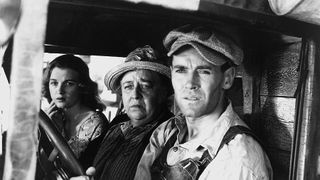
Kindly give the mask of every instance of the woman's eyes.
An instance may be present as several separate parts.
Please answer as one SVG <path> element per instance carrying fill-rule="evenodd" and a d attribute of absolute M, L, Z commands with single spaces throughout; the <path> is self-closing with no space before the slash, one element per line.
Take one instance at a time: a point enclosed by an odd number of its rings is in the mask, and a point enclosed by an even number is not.
<path fill-rule="evenodd" d="M 175 68 L 174 71 L 176 73 L 182 73 L 186 72 L 186 69 L 184 68 Z"/>
<path fill-rule="evenodd" d="M 152 84 L 146 83 L 144 84 L 139 84 L 140 89 L 144 90 L 151 89 L 153 88 Z M 128 85 L 124 85 L 122 86 L 124 90 L 130 90 L 134 89 L 134 85 L 132 84 L 126 84 Z"/>
<path fill-rule="evenodd" d="M 133 89 L 133 85 L 129 84 L 130 85 L 123 85 L 123 88 L 126 90 Z"/>
<path fill-rule="evenodd" d="M 64 81 L 64 86 L 71 87 L 76 85 L 77 83 L 73 81 L 66 81 L 65 83 Z"/>
<path fill-rule="evenodd" d="M 53 86 L 57 86 L 58 84 L 58 82 L 52 81 L 51 82 L 50 80 L 49 85 Z"/>
<path fill-rule="evenodd" d="M 64 81 L 62 84 L 63 87 L 72 87 L 77 85 L 77 82 L 73 81 Z M 50 81 L 49 84 L 50 86 L 54 86 L 55 87 L 59 85 L 59 82 L 57 81 Z"/>
<path fill-rule="evenodd" d="M 142 89 L 151 89 L 153 86 L 150 84 L 143 84 L 141 85 Z"/>

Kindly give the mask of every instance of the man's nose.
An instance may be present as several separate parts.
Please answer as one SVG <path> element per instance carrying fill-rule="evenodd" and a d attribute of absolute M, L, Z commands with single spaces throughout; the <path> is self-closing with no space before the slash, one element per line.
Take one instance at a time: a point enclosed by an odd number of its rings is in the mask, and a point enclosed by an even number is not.
<path fill-rule="evenodd" d="M 200 86 L 199 79 L 199 75 L 195 72 L 191 72 L 187 74 L 185 78 L 186 78 L 185 87 L 186 89 L 197 90 Z"/>

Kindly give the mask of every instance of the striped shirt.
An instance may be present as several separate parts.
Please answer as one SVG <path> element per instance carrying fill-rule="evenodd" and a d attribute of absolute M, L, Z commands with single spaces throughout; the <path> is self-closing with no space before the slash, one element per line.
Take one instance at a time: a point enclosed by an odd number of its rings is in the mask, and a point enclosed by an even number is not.
<path fill-rule="evenodd" d="M 149 141 L 150 136 L 154 129 L 160 124 L 171 117 L 173 115 L 168 111 L 161 113 L 158 119 L 150 122 L 142 126 L 137 127 L 133 127 L 130 122 L 128 117 L 126 115 L 126 121 L 115 125 L 111 127 L 107 133 L 95 158 L 94 165 L 96 169 L 95 179 L 122 180 L 129 180 L 133 179 L 135 174 L 137 165 L 143 152 Z"/>

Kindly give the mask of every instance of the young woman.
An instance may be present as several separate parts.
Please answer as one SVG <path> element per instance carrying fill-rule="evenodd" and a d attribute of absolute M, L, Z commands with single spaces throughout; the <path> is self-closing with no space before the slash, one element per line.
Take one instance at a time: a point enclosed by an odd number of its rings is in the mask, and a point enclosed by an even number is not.
<path fill-rule="evenodd" d="M 98 91 L 97 84 L 90 79 L 88 67 L 82 59 L 72 55 L 62 55 L 50 62 L 44 73 L 43 88 L 43 96 L 51 103 L 45 113 L 51 118 L 67 141 L 76 156 L 84 168 L 91 164 L 98 148 L 99 144 L 98 140 L 99 140 L 105 129 L 108 124 L 108 121 L 101 111 L 105 108 L 98 96 Z"/>

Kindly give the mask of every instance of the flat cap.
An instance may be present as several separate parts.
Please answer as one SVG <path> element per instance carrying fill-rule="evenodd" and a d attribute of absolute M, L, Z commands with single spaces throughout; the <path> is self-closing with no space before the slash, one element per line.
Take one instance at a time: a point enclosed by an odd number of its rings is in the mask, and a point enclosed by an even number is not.
<path fill-rule="evenodd" d="M 200 26 L 186 25 L 175 29 L 168 33 L 163 42 L 164 46 L 168 51 L 168 56 L 172 56 L 178 49 L 186 45 L 189 45 L 196 49 L 199 54 L 210 63 L 218 66 L 222 65 L 226 62 L 222 59 L 214 58 L 212 51 L 218 52 L 228 58 L 232 62 L 236 65 L 240 65 L 243 59 L 243 52 L 241 48 L 229 37 L 221 32 L 215 31 L 211 29 Z"/>

